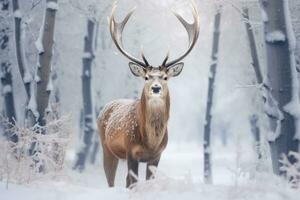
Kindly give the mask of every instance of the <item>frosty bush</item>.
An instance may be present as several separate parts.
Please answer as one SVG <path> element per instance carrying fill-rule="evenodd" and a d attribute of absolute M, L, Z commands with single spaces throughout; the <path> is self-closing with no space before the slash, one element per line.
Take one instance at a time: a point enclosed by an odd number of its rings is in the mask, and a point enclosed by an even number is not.
<path fill-rule="evenodd" d="M 286 173 L 286 177 L 288 181 L 292 184 L 292 187 L 297 188 L 299 188 L 300 178 L 300 153 L 294 152 L 289 152 L 288 156 L 295 162 L 293 163 L 291 163 L 291 162 L 285 154 L 282 157 L 280 161 L 280 162 L 282 165 L 280 169 L 282 171 Z"/>
<path fill-rule="evenodd" d="M 64 159 L 67 145 L 69 141 L 71 129 L 69 117 L 64 116 L 59 118 L 55 115 L 50 113 L 47 116 L 47 122 L 45 126 L 40 126 L 37 124 L 32 127 L 27 128 L 21 127 L 10 122 L 6 118 L 0 117 L 1 122 L 6 131 L 12 135 L 15 135 L 19 138 L 17 143 L 12 142 L 3 138 L 0 139 L 0 180 L 6 180 L 7 182 L 22 183 L 26 183 L 46 175 L 54 175 L 63 168 Z"/>

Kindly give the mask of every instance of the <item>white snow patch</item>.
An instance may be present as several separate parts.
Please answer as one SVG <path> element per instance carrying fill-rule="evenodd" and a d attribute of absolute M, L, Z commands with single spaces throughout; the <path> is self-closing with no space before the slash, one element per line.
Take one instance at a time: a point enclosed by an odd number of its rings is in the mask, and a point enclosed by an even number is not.
<path fill-rule="evenodd" d="M 89 70 L 85 70 L 85 73 L 84 73 L 86 77 L 90 77 L 90 73 Z"/>
<path fill-rule="evenodd" d="M 35 94 L 34 84 L 31 84 L 31 88 L 30 86 L 31 92 L 30 91 L 31 95 L 27 108 L 32 111 L 33 115 L 37 118 L 39 117 L 39 114 L 37 110 L 37 106 Z"/>
<path fill-rule="evenodd" d="M 37 73 L 36 72 L 34 79 L 36 83 L 38 83 L 42 80 L 41 79 Z"/>
<path fill-rule="evenodd" d="M 48 2 L 47 4 L 47 8 L 51 9 L 52 10 L 58 10 L 59 8 L 59 6 L 57 2 Z"/>
<path fill-rule="evenodd" d="M 88 58 L 92 58 L 92 54 L 89 52 L 84 52 L 83 54 L 83 58 L 90 59 Z"/>
<path fill-rule="evenodd" d="M 12 92 L 12 88 L 11 85 L 5 85 L 3 88 L 3 93 L 6 94 L 11 93 Z"/>
<path fill-rule="evenodd" d="M 284 106 L 283 107 L 284 111 L 285 111 L 294 116 L 298 118 L 300 117 L 300 107 L 299 102 L 295 101 L 290 101 L 289 103 Z"/>
<path fill-rule="evenodd" d="M 22 18 L 22 13 L 19 9 L 15 11 L 14 10 L 14 14 L 13 12 L 15 18 Z"/>
<path fill-rule="evenodd" d="M 53 89 L 53 85 L 52 78 L 50 77 L 48 82 L 46 90 L 49 92 L 51 92 Z"/>
<path fill-rule="evenodd" d="M 43 18 L 43 22 L 41 26 L 39 31 L 39 35 L 36 41 L 35 42 L 36 49 L 38 50 L 38 54 L 42 54 L 44 53 L 43 40 L 42 42 L 43 35 L 44 25 L 45 15 Z"/>
<path fill-rule="evenodd" d="M 269 21 L 268 15 L 267 14 L 265 10 L 263 10 L 265 9 L 261 7 L 261 14 L 263 22 L 265 22 L 265 23 Z"/>
<path fill-rule="evenodd" d="M 52 112 L 52 107 L 50 102 L 49 101 L 47 108 L 45 110 L 46 113 L 48 113 Z"/>
<path fill-rule="evenodd" d="M 271 32 L 266 35 L 266 41 L 270 43 L 277 42 L 284 42 L 286 39 L 286 37 L 284 33 L 280 30 L 276 30 L 276 31 Z"/>
<path fill-rule="evenodd" d="M 29 71 L 25 71 L 23 79 L 24 83 L 30 83 L 32 80 L 32 76 L 30 72 Z"/>

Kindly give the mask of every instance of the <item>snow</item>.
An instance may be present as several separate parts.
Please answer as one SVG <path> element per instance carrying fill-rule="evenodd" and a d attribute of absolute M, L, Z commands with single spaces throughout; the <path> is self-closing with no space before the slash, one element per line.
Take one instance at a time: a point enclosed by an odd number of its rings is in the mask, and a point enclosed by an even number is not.
<path fill-rule="evenodd" d="M 50 75 L 49 79 L 46 90 L 49 92 L 51 92 L 53 89 L 53 82 L 51 77 Z"/>
<path fill-rule="evenodd" d="M 98 116 L 104 116 L 108 110 L 112 109 L 113 111 L 110 115 L 108 119 L 104 122 L 106 126 L 106 132 L 107 136 L 113 137 L 116 135 L 112 135 L 117 131 L 114 130 L 127 130 L 127 132 L 124 132 L 129 136 L 133 136 L 134 127 L 138 126 L 137 125 L 137 119 L 133 113 L 135 112 L 136 108 L 136 101 L 129 99 L 120 99 L 111 102 L 106 105 L 101 112 L 102 113 Z M 130 132 L 128 131 L 131 130 Z"/>
<path fill-rule="evenodd" d="M 84 76 L 89 77 L 90 77 L 90 71 L 89 70 L 85 70 L 84 75 Z"/>
<path fill-rule="evenodd" d="M 32 76 L 30 72 L 29 71 L 25 71 L 24 74 L 24 75 L 23 79 L 24 83 L 30 83 L 32 80 Z"/>
<path fill-rule="evenodd" d="M 3 93 L 6 94 L 11 93 L 12 92 L 12 88 L 11 85 L 5 85 L 2 89 Z"/>
<path fill-rule="evenodd" d="M 286 39 L 286 37 L 284 33 L 280 30 L 276 30 L 276 31 L 271 32 L 266 35 L 266 41 L 270 43 L 279 42 L 284 42 Z"/>
<path fill-rule="evenodd" d="M 42 80 L 41 79 L 37 73 L 36 73 L 34 77 L 35 82 L 38 83 Z"/>
<path fill-rule="evenodd" d="M 51 9 L 52 10 L 58 10 L 59 8 L 59 7 L 58 3 L 51 1 L 49 2 L 47 2 L 47 8 Z"/>
<path fill-rule="evenodd" d="M 17 18 L 22 18 L 22 13 L 19 9 L 15 11 L 14 12 L 14 17 Z"/>
<path fill-rule="evenodd" d="M 48 178 L 39 180 L 25 185 L 8 184 L 8 190 L 5 182 L 0 182 L 0 186 L 1 200 L 11 199 L 34 200 L 55 200 L 76 200 L 88 199 L 90 200 L 107 199 L 116 200 L 114 199 L 149 200 L 157 199 L 176 200 L 189 199 L 193 200 L 197 198 L 208 200 L 239 200 L 243 199 L 260 200 L 299 200 L 300 191 L 291 189 L 280 179 L 269 174 L 264 173 L 251 175 L 251 171 L 244 171 L 235 166 L 235 151 L 228 147 L 218 147 L 214 149 L 219 152 L 213 159 L 215 165 L 213 166 L 214 174 L 214 184 L 208 185 L 204 184 L 201 180 L 202 170 L 202 158 L 199 154 L 201 147 L 193 143 L 180 148 L 174 143 L 171 142 L 164 153 L 159 166 L 155 173 L 155 179 L 148 181 L 144 181 L 145 170 L 141 171 L 138 183 L 132 190 L 125 189 L 126 162 L 121 161 L 117 171 L 116 187 L 112 188 L 108 188 L 102 166 L 91 167 L 82 173 L 75 172 L 70 169 L 65 169 L 65 174 L 61 174 L 59 178 L 52 180 Z M 241 162 L 245 165 L 251 165 L 248 151 L 244 153 Z M 143 164 L 139 169 L 146 168 Z M 237 174 L 236 170 L 240 171 Z"/>
<path fill-rule="evenodd" d="M 268 16 L 265 10 L 263 9 L 265 8 L 261 8 L 261 14 L 263 22 L 268 22 L 269 20 Z"/>
<path fill-rule="evenodd" d="M 43 54 L 44 52 L 43 39 L 44 23 L 44 21 L 45 15 L 44 15 L 42 24 L 40 28 L 38 37 L 35 42 L 35 46 L 38 52 L 38 54 Z M 40 64 L 37 65 L 40 66 Z"/>
<path fill-rule="evenodd" d="M 245 41 L 246 35 L 245 28 L 240 17 L 231 7 L 225 6 L 222 20 L 218 69 L 215 87 L 216 91 L 213 111 L 212 136 L 211 146 L 213 170 L 213 184 L 207 185 L 203 184 L 203 147 L 192 143 L 192 141 L 202 141 L 207 88 L 210 61 L 212 34 L 212 23 L 215 12 L 214 7 L 210 0 L 196 1 L 200 10 L 201 32 L 195 48 L 185 61 L 185 67 L 182 74 L 178 78 L 168 81 L 171 99 L 171 108 L 169 124 L 169 144 L 162 156 L 158 171 L 157 179 L 147 182 L 143 180 L 144 169 L 137 187 L 132 190 L 125 190 L 126 162 L 120 160 L 117 175 L 116 188 L 107 188 L 105 177 L 101 163 L 102 159 L 102 153 L 97 154 L 98 162 L 95 166 L 87 165 L 88 169 L 80 174 L 72 171 L 73 162 L 76 157 L 76 137 L 80 131 L 78 127 L 80 108 L 82 108 L 81 85 L 83 39 L 86 31 L 86 18 L 78 13 L 78 9 L 66 2 L 60 5 L 55 28 L 56 43 L 53 61 L 58 66 L 62 66 L 59 70 L 59 87 L 61 94 L 61 107 L 62 113 L 71 113 L 73 117 L 73 140 L 68 155 L 64 173 L 54 179 L 38 180 L 24 185 L 8 184 L 8 191 L 4 182 L 0 183 L 0 199 L 50 199 L 151 199 L 186 199 L 227 200 L 244 199 L 259 200 L 263 199 L 278 200 L 284 199 L 295 200 L 299 198 L 299 190 L 290 190 L 283 180 L 272 176 L 268 143 L 264 145 L 264 171 L 258 173 L 254 151 L 250 146 L 254 144 L 249 125 L 249 116 L 255 112 L 259 112 L 260 99 L 254 99 L 258 96 L 256 87 L 239 88 L 235 85 L 253 85 L 253 70 L 248 66 L 251 62 L 248 45 Z M 191 19 L 190 14 L 182 5 L 186 5 L 184 1 L 139 1 L 129 0 L 120 2 L 119 11 L 122 16 L 132 6 L 138 4 L 140 9 L 127 25 L 124 33 L 124 45 L 128 51 L 139 56 L 137 48 L 142 44 L 154 65 L 160 63 L 169 45 L 174 57 L 182 53 L 187 37 L 184 31 L 168 10 L 170 6 L 178 6 L 183 16 Z M 107 28 L 107 23 L 100 19 L 100 26 L 99 43 L 103 49 L 97 49 L 93 71 L 94 77 L 92 90 L 97 92 L 96 100 L 99 107 L 114 99 L 139 97 L 144 81 L 134 78 L 127 67 L 128 61 L 115 49 Z M 30 66 L 35 66 L 37 53 L 29 49 L 35 49 L 33 41 L 38 33 L 44 6 L 39 6 L 29 14 L 32 19 L 26 45 L 27 57 L 35 57 L 29 60 Z M 91 2 L 96 2 L 102 16 L 110 15 L 111 0 L 100 1 L 92 0 L 74 2 L 88 11 Z M 232 140 L 236 140 L 244 150 L 238 156 Z M 221 148 L 214 142 L 219 141 L 221 137 L 229 144 Z M 30 102 L 32 109 L 36 111 L 35 97 L 31 97 Z M 297 104 L 287 104 L 284 109 L 292 111 Z M 267 131 L 262 127 L 262 140 L 266 143 L 265 139 Z M 277 113 L 276 108 L 267 108 L 270 113 Z M 25 100 L 17 105 L 20 109 L 24 104 Z M 258 49 L 261 53 L 261 43 L 258 43 Z M 261 119 L 262 125 L 267 120 Z M 94 138 L 99 139 L 96 133 Z M 256 32 L 263 33 L 260 29 Z M 19 88 L 24 88 L 19 84 Z"/>
<path fill-rule="evenodd" d="M 90 59 L 93 57 L 91 53 L 89 52 L 84 52 L 83 54 L 83 58 Z"/>
<path fill-rule="evenodd" d="M 39 114 L 37 110 L 37 106 L 35 92 L 35 87 L 33 83 L 32 82 L 30 87 L 31 93 L 30 91 L 31 95 L 29 102 L 27 106 L 28 109 L 31 110 L 31 111 L 36 118 L 40 117 L 39 116 Z"/>

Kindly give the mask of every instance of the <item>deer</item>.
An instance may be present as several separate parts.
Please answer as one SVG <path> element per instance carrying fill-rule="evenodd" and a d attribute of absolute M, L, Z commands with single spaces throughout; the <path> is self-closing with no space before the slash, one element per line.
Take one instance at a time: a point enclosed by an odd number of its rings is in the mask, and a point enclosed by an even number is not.
<path fill-rule="evenodd" d="M 126 179 L 126 188 L 134 187 L 137 181 L 139 162 L 146 163 L 146 181 L 154 177 L 153 167 L 157 167 L 159 163 L 162 153 L 167 146 L 168 138 L 168 133 L 167 126 L 169 117 L 170 105 L 170 98 L 168 86 L 168 80 L 172 77 L 178 76 L 182 71 L 184 64 L 182 61 L 191 51 L 194 47 L 198 38 L 199 32 L 199 17 L 198 12 L 194 3 L 191 4 L 193 19 L 193 23 L 189 23 L 180 15 L 173 11 L 174 14 L 184 27 L 188 35 L 189 40 L 187 49 L 182 55 L 175 59 L 169 61 L 169 52 L 168 52 L 161 65 L 157 67 L 151 66 L 145 57 L 143 50 L 141 53 L 141 59 L 136 58 L 130 54 L 124 49 L 122 41 L 122 33 L 127 22 L 133 13 L 135 8 L 129 12 L 121 22 L 116 22 L 114 17 L 117 6 L 116 1 L 112 8 L 111 14 L 108 18 L 110 34 L 115 45 L 122 55 L 129 59 L 129 68 L 134 76 L 143 78 L 145 81 L 140 98 L 136 100 L 124 99 L 115 100 L 105 105 L 101 111 L 97 119 L 97 125 L 103 151 L 103 165 L 107 181 L 109 187 L 114 187 L 116 172 L 119 160 L 127 160 L 128 173 Z"/>

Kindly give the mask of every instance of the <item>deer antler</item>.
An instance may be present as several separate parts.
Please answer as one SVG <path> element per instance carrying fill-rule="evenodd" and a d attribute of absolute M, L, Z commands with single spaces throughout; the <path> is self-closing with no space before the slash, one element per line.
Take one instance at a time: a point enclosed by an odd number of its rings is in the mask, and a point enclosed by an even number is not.
<path fill-rule="evenodd" d="M 116 46 L 121 53 L 130 60 L 138 64 L 144 68 L 146 68 L 149 66 L 148 62 L 145 57 L 143 51 L 141 51 L 141 54 L 143 61 L 141 61 L 128 53 L 124 48 L 123 45 L 122 38 L 122 34 L 125 26 L 131 16 L 135 10 L 135 8 L 132 9 L 125 17 L 120 23 L 117 23 L 114 18 L 115 11 L 117 6 L 117 2 L 115 2 L 112 9 L 111 15 L 109 18 L 109 24 L 111 36 Z"/>
<path fill-rule="evenodd" d="M 189 43 L 187 51 L 182 55 L 178 58 L 169 62 L 166 61 L 169 59 L 169 52 L 167 55 L 164 60 L 162 64 L 162 66 L 167 68 L 177 63 L 183 59 L 190 53 L 194 46 L 198 38 L 199 34 L 199 18 L 198 11 L 197 11 L 195 3 L 192 1 L 191 0 L 192 14 L 193 14 L 194 22 L 191 24 L 190 24 L 186 21 L 177 13 L 173 11 L 174 14 L 177 18 L 182 24 L 186 30 L 188 34 L 189 39 Z"/>

